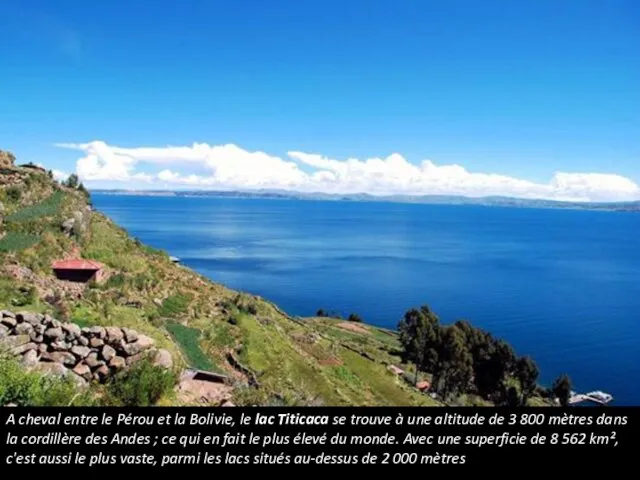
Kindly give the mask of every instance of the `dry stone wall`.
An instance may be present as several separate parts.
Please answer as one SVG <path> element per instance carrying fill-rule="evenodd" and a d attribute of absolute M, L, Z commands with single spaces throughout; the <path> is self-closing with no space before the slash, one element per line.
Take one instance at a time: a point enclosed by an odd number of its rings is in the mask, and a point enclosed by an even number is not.
<path fill-rule="evenodd" d="M 45 373 L 70 377 L 77 382 L 79 386 L 86 386 L 90 381 L 103 382 L 117 372 L 130 366 L 147 354 L 151 356 L 155 364 L 167 368 L 172 368 L 172 358 L 170 353 L 166 350 L 156 348 L 153 339 L 128 328 L 95 326 L 80 328 L 77 324 L 62 322 L 50 316 L 36 313 L 0 311 L 0 347 L 14 355 L 19 355 L 25 367 Z"/>

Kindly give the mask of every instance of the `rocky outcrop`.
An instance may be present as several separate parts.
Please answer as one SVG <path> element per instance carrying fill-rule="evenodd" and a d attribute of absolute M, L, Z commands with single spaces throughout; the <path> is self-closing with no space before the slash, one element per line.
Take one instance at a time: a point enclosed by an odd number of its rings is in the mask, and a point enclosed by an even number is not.
<path fill-rule="evenodd" d="M 154 340 L 147 336 L 127 328 L 98 326 L 82 328 L 75 324 L 62 322 L 47 315 L 25 312 L 0 311 L 0 348 L 20 357 L 25 368 L 32 369 L 48 374 L 69 376 L 79 385 L 84 386 L 93 381 L 102 383 L 115 373 L 128 367 L 148 354 L 156 365 L 169 369 L 173 366 L 171 354 L 166 350 L 156 348 Z"/>
<path fill-rule="evenodd" d="M 73 212 L 72 216 L 63 221 L 61 225 L 61 228 L 64 233 L 69 236 L 81 236 L 85 234 L 88 228 L 91 215 L 91 211 L 90 207 L 87 207 L 83 210 L 78 210 Z"/>

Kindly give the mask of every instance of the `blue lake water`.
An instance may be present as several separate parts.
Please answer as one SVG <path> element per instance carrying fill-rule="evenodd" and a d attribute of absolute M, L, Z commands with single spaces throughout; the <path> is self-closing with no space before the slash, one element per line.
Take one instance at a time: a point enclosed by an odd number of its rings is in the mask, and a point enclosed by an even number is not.
<path fill-rule="evenodd" d="M 215 281 L 271 299 L 292 315 L 311 315 L 321 308 L 343 313 L 358 312 L 368 323 L 395 328 L 406 309 L 428 303 L 445 324 L 463 318 L 510 342 L 519 354 L 531 354 L 541 368 L 541 381 L 549 385 L 558 374 L 569 373 L 578 391 L 603 390 L 613 394 L 617 405 L 640 405 L 640 215 L 631 213 L 465 206 L 249 199 L 159 197 L 93 194 L 94 206 L 144 242 L 180 257 L 183 263 Z"/>

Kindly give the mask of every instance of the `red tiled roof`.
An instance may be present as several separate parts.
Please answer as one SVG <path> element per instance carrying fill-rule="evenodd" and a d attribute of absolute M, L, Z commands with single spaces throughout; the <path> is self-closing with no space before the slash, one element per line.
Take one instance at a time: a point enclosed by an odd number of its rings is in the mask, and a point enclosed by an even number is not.
<path fill-rule="evenodd" d="M 68 260 L 60 260 L 53 263 L 52 268 L 60 270 L 99 270 L 103 268 L 103 265 L 100 263 L 95 261 L 83 259 L 70 259 Z"/>

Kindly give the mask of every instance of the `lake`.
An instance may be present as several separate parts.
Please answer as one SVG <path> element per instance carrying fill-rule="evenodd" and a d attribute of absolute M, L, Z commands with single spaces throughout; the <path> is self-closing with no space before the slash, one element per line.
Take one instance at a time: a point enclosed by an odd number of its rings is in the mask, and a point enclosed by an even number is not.
<path fill-rule="evenodd" d="M 542 382 L 548 385 L 561 373 L 569 373 L 577 391 L 603 390 L 614 395 L 616 405 L 640 405 L 640 247 L 640 215 L 635 213 L 471 206 L 224 198 L 164 197 L 93 194 L 94 206 L 144 242 L 178 256 L 183 263 L 219 283 L 268 298 L 292 315 L 309 316 L 321 308 L 346 314 L 357 312 L 367 323 L 394 328 L 407 309 L 428 303 L 444 324 L 463 318 L 512 344 L 519 355 L 530 354 L 540 366 Z"/>

